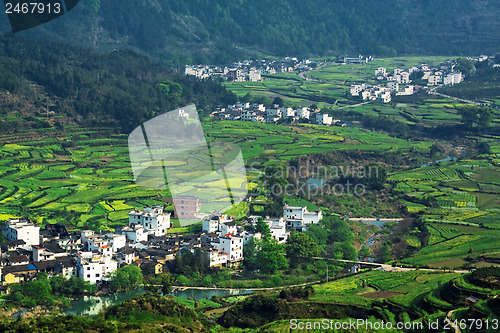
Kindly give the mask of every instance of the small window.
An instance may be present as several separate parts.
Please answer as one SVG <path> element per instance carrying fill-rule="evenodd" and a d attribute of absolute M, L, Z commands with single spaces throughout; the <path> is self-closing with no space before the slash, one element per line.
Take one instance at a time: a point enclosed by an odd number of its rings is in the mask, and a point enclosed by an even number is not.
<path fill-rule="evenodd" d="M 87 278 L 90 278 L 90 274 L 87 274 Z"/>

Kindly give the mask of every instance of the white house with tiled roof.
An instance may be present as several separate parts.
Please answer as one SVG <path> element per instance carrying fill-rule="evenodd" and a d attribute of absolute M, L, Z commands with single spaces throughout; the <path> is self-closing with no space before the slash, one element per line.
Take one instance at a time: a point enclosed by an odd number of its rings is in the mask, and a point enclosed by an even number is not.
<path fill-rule="evenodd" d="M 10 241 L 15 240 L 22 240 L 28 245 L 40 245 L 40 227 L 36 225 L 27 219 L 11 219 L 9 218 L 5 225 L 3 229 L 3 233 L 6 238 Z"/>

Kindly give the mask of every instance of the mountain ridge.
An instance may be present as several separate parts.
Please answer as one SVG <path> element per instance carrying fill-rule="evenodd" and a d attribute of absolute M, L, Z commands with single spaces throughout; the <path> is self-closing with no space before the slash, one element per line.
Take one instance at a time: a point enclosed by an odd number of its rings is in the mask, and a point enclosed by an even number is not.
<path fill-rule="evenodd" d="M 242 0 L 235 2 L 226 2 L 218 0 L 188 0 L 181 2 L 166 0 L 122 1 L 118 0 L 92 1 L 82 1 L 69 13 L 56 20 L 22 33 L 26 37 L 41 40 L 46 39 L 67 42 L 100 50 L 131 49 L 177 69 L 188 63 L 226 63 L 245 57 L 261 55 L 288 56 L 325 56 L 363 53 L 384 56 L 411 54 L 465 55 L 496 52 L 500 46 L 500 20 L 500 2 L 493 0 L 457 0 L 453 1 L 407 0 L 377 1 L 359 0 L 354 2 L 346 0 L 329 1 L 325 0 L 312 0 L 305 3 L 298 0 Z M 7 31 L 5 21 L 0 26 Z"/>

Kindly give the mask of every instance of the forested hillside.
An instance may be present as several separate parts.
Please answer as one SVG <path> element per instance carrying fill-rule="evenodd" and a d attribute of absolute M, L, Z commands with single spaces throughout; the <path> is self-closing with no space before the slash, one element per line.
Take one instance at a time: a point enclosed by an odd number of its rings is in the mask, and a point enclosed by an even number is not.
<path fill-rule="evenodd" d="M 186 0 L 182 1 L 164 0 L 82 0 L 75 9 L 57 20 L 23 33 L 31 38 L 46 38 L 85 45 L 100 49 L 115 49 L 132 48 L 177 68 L 186 63 L 223 63 L 257 52 L 276 55 L 339 55 L 364 53 L 377 55 L 412 54 L 474 54 L 497 51 L 500 46 L 500 2 L 496 0 L 355 0 L 246 0 L 232 1 L 210 0 Z M 3 22 L 3 31 L 8 31 L 7 22 Z"/>
<path fill-rule="evenodd" d="M 0 131 L 43 127 L 75 121 L 83 125 L 107 124 L 111 127 L 127 132 L 156 115 L 190 103 L 196 103 L 199 109 L 210 108 L 217 105 L 236 101 L 235 95 L 225 90 L 219 83 L 212 81 L 203 82 L 183 75 L 152 63 L 147 58 L 128 51 L 119 51 L 103 54 L 55 43 L 34 43 L 15 36 L 2 36 L 0 40 L 0 125 Z"/>

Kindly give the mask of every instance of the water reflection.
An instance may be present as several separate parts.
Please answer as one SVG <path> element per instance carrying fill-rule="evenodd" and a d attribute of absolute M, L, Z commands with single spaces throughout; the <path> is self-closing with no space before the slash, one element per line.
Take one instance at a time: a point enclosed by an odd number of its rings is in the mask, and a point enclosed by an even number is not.
<path fill-rule="evenodd" d="M 96 315 L 105 308 L 110 306 L 127 300 L 141 294 L 147 292 L 141 288 L 130 290 L 130 291 L 115 293 L 117 294 L 102 296 L 84 296 L 71 302 L 70 306 L 64 312 L 64 314 L 69 315 L 91 316 Z M 190 288 L 183 290 L 179 290 L 170 296 L 199 299 L 209 299 L 213 296 L 224 297 L 250 294 L 254 292 L 253 290 L 241 290 L 237 289 L 227 290 L 204 290 Z"/>

